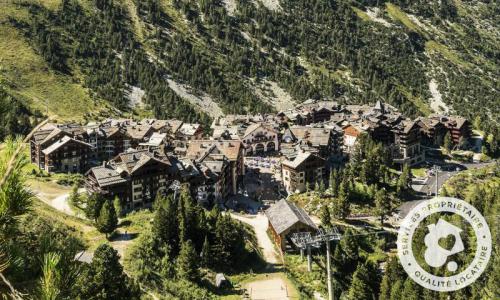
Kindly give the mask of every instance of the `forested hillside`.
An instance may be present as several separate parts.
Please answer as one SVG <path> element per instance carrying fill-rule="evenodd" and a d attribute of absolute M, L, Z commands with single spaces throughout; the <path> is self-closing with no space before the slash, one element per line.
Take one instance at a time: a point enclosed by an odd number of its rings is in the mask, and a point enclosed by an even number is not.
<path fill-rule="evenodd" d="M 26 96 L 31 107 L 43 108 L 44 101 L 49 103 L 49 113 L 64 115 L 74 105 L 71 115 L 80 114 L 87 118 L 124 113 L 148 113 L 161 118 L 176 118 L 207 123 L 214 112 L 194 102 L 192 97 L 200 97 L 225 113 L 267 112 L 282 109 L 309 98 L 326 98 L 348 103 L 372 102 L 381 99 L 394 105 L 410 116 L 441 112 L 457 113 L 472 118 L 480 116 L 485 131 L 498 124 L 500 101 L 498 94 L 500 29 L 495 19 L 500 11 L 499 2 L 483 0 L 410 1 L 398 0 L 387 2 L 372 0 L 345 1 L 307 0 L 256 1 L 240 0 L 104 0 L 20 0 L 7 4 L 0 14 L 0 32 L 8 38 L 0 40 L 0 82 L 8 91 Z"/>

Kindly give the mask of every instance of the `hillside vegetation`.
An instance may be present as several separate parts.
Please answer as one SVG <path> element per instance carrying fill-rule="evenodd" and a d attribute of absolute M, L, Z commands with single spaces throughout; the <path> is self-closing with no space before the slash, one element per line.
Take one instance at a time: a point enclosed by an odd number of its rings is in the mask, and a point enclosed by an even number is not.
<path fill-rule="evenodd" d="M 369 0 L 348 1 L 302 0 L 260 1 L 238 0 L 232 1 L 210 0 L 128 0 L 124 1 L 70 0 L 20 0 L 7 3 L 0 13 L 0 83 L 8 93 L 32 109 L 44 111 L 46 102 L 50 114 L 56 114 L 63 118 L 94 118 L 107 115 L 138 113 L 129 96 L 132 89 L 146 92 L 143 98 L 144 109 L 157 117 L 208 123 L 213 114 L 194 102 L 192 96 L 172 89 L 172 82 L 189 89 L 189 93 L 213 101 L 210 107 L 220 107 L 224 113 L 244 113 L 269 112 L 309 98 L 327 98 L 349 103 L 366 103 L 382 99 L 398 107 L 405 113 L 411 116 L 440 112 L 458 113 L 472 119 L 479 115 L 486 131 L 498 125 L 500 102 L 498 95 L 500 29 L 495 21 L 500 9 L 499 2 L 447 0 L 437 2 L 395 0 L 388 2 Z M 262 86 L 271 87 L 266 96 L 262 96 Z"/>

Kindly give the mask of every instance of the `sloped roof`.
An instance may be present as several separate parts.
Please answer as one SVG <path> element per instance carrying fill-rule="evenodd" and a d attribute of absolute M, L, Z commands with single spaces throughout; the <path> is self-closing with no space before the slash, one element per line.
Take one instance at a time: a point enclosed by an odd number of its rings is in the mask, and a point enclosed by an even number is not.
<path fill-rule="evenodd" d="M 117 168 L 122 168 L 130 174 L 136 171 L 149 162 L 153 160 L 164 164 L 171 167 L 171 163 L 168 158 L 169 157 L 164 156 L 160 157 L 156 157 L 155 154 L 146 150 L 135 150 L 127 152 L 120 154 L 112 160 L 117 166 Z"/>
<path fill-rule="evenodd" d="M 164 132 L 163 134 L 161 133 L 154 132 L 149 139 L 148 142 L 142 143 L 139 145 L 148 146 L 155 146 L 157 147 L 161 145 L 165 139 L 167 135 Z"/>
<path fill-rule="evenodd" d="M 296 138 L 300 140 L 304 140 L 308 141 L 311 145 L 316 146 L 325 146 L 329 144 L 331 134 L 331 130 L 326 128 L 309 127 L 303 126 L 292 126 L 290 129 Z"/>
<path fill-rule="evenodd" d="M 287 128 L 283 134 L 282 139 L 282 141 L 286 143 L 290 143 L 296 141 L 296 138 L 292 131 L 291 132 L 290 128 Z"/>
<path fill-rule="evenodd" d="M 139 140 L 145 140 L 145 139 L 149 133 L 151 133 L 153 127 L 149 125 L 134 125 L 130 126 L 127 126 L 126 129 L 127 133 L 132 139 Z"/>
<path fill-rule="evenodd" d="M 255 131 L 260 128 L 263 128 L 269 131 L 275 132 L 276 134 L 276 130 L 270 126 L 267 125 L 263 123 L 254 123 L 247 127 L 243 136 L 243 138 L 244 138 Z"/>
<path fill-rule="evenodd" d="M 82 145 L 84 145 L 90 148 L 92 148 L 93 147 L 89 144 L 82 141 L 77 140 L 72 138 L 68 136 L 64 136 L 64 137 L 60 139 L 42 151 L 45 155 L 48 155 L 70 142 L 73 142 L 78 143 Z"/>
<path fill-rule="evenodd" d="M 292 202 L 283 199 L 278 202 L 265 211 L 266 216 L 268 217 L 269 221 L 277 234 L 280 234 L 287 230 L 296 224 L 301 223 L 307 226 L 311 227 L 311 229 L 317 229 L 317 227 L 305 211 L 301 208 L 297 206 Z"/>
<path fill-rule="evenodd" d="M 294 169 L 298 168 L 299 166 L 310 158 L 313 153 L 309 152 L 300 152 L 295 158 L 293 161 L 287 160 L 283 161 L 282 165 L 284 165 Z"/>
<path fill-rule="evenodd" d="M 165 121 L 167 122 L 167 123 L 170 128 L 171 132 L 171 133 L 175 134 L 179 129 L 182 126 L 183 122 L 183 121 L 178 120 L 174 119 L 170 119 Z"/>
<path fill-rule="evenodd" d="M 182 134 L 187 136 L 191 136 L 195 134 L 201 127 L 201 125 L 196 123 L 184 123 L 182 125 L 178 131 Z"/>
<path fill-rule="evenodd" d="M 212 147 L 216 147 L 219 151 L 231 161 L 237 160 L 239 156 L 242 145 L 241 141 L 237 140 L 224 140 L 220 141 L 210 140 L 194 140 L 189 143 L 186 153 L 186 157 L 193 159 L 197 159 L 204 155 L 208 151 L 213 151 Z"/>
<path fill-rule="evenodd" d="M 101 166 L 92 168 L 89 172 L 93 174 L 97 181 L 99 185 L 100 186 L 102 187 L 125 183 L 128 181 L 126 179 L 120 176 L 119 172 L 107 164 L 106 166 Z"/>

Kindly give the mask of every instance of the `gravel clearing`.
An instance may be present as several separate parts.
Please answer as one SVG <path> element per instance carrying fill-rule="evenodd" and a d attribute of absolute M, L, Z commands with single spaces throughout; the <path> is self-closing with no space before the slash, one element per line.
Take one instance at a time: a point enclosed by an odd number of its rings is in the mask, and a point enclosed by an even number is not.
<path fill-rule="evenodd" d="M 191 92 L 191 88 L 186 85 L 178 83 L 170 79 L 167 79 L 168 84 L 171 89 L 179 96 L 184 99 L 188 101 L 193 105 L 198 108 L 202 111 L 215 118 L 224 115 L 222 110 L 216 102 L 208 95 L 202 92 L 201 95 L 196 95 Z"/>
<path fill-rule="evenodd" d="M 442 99 L 442 95 L 438 89 L 438 84 L 436 80 L 435 79 L 431 79 L 429 83 L 429 89 L 432 95 L 432 97 L 430 100 L 430 106 L 433 111 L 437 113 L 445 113 L 445 114 L 449 112 L 449 109 Z"/>
<path fill-rule="evenodd" d="M 296 104 L 294 100 L 290 94 L 279 86 L 276 82 L 268 80 L 264 80 L 259 84 L 255 87 L 255 93 L 262 101 L 267 103 L 275 107 L 277 111 L 282 111 L 294 108 Z"/>

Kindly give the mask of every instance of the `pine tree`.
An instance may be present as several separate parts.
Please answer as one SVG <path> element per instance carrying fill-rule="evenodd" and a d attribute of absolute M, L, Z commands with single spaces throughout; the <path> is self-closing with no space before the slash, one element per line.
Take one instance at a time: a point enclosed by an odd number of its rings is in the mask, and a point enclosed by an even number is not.
<path fill-rule="evenodd" d="M 391 289 L 390 300 L 399 300 L 403 299 L 402 296 L 403 289 L 403 285 L 401 280 L 396 280 L 394 284 Z"/>
<path fill-rule="evenodd" d="M 201 266 L 202 266 L 206 268 L 211 266 L 212 264 L 212 257 L 211 247 L 208 238 L 208 236 L 205 236 L 205 239 L 203 244 L 202 249 L 200 256 L 201 256 Z"/>
<path fill-rule="evenodd" d="M 327 204 L 326 204 L 322 206 L 320 215 L 321 223 L 323 227 L 327 228 L 331 227 L 332 223 L 331 222 L 331 217 L 329 209 Z"/>
<path fill-rule="evenodd" d="M 77 207 L 81 206 L 81 198 L 79 192 L 78 194 L 79 185 L 75 183 L 73 186 L 69 196 L 68 200 L 72 205 Z"/>
<path fill-rule="evenodd" d="M 411 172 L 410 168 L 408 164 L 405 164 L 403 167 L 402 173 L 401 173 L 397 183 L 397 193 L 399 197 L 405 197 L 410 192 L 412 179 L 411 178 Z"/>
<path fill-rule="evenodd" d="M 87 199 L 87 201 L 85 209 L 85 213 L 86 217 L 92 220 L 96 221 L 105 200 L 101 195 L 97 193 L 92 193 Z"/>
<path fill-rule="evenodd" d="M 114 208 L 118 217 L 122 217 L 123 215 L 123 211 L 121 203 L 121 201 L 118 196 L 115 196 L 113 203 Z"/>
<path fill-rule="evenodd" d="M 183 242 L 181 246 L 181 250 L 178 257 L 176 261 L 177 269 L 177 276 L 181 279 L 183 279 L 195 282 L 199 279 L 199 274 L 197 262 L 198 260 L 197 254 L 195 250 L 191 241 L 188 240 Z"/>
<path fill-rule="evenodd" d="M 402 295 L 402 299 L 409 300 L 420 300 L 419 287 L 411 278 L 407 278 L 404 283 L 403 288 Z"/>
<path fill-rule="evenodd" d="M 445 135 L 444 137 L 443 146 L 447 153 L 449 154 L 450 152 L 453 148 L 453 143 L 450 132 L 448 131 Z"/>
<path fill-rule="evenodd" d="M 105 201 L 102 207 L 96 222 L 96 227 L 100 233 L 106 233 L 106 237 L 116 229 L 118 223 L 118 219 L 113 205 L 109 201 Z"/>
<path fill-rule="evenodd" d="M 103 244 L 98 247 L 94 253 L 93 259 L 90 265 L 84 268 L 84 270 L 77 280 L 74 290 L 74 297 L 78 299 L 100 300 L 111 299 L 140 299 L 140 293 L 139 288 L 123 273 L 123 269 L 119 261 L 119 257 L 117 251 L 107 244 Z"/>
<path fill-rule="evenodd" d="M 347 293 L 347 298 L 350 300 L 372 300 L 375 295 L 375 291 L 371 288 L 370 281 L 370 274 L 365 264 L 360 263 L 357 267 L 355 272 L 354 272 L 351 284 Z"/>
<path fill-rule="evenodd" d="M 59 266 L 61 258 L 60 254 L 51 252 L 45 254 L 43 258 L 42 273 L 42 277 L 40 281 L 40 300 L 55 300 L 60 298 L 61 291 L 59 286 L 61 278 L 60 266 Z"/>
<path fill-rule="evenodd" d="M 179 229 L 177 208 L 177 204 L 174 200 L 172 195 L 165 197 L 158 195 L 155 201 L 155 212 L 153 220 L 152 229 L 153 237 L 161 244 L 165 244 L 169 246 L 171 251 L 171 255 L 174 257 L 179 253 Z"/>
<path fill-rule="evenodd" d="M 389 196 L 383 187 L 382 189 L 378 190 L 375 195 L 375 209 L 376 215 L 380 217 L 380 221 L 382 226 L 384 223 L 384 218 L 391 212 L 393 208 L 392 205 L 392 201 L 390 195 Z"/>
<path fill-rule="evenodd" d="M 336 168 L 335 168 L 330 172 L 329 183 L 329 189 L 332 196 L 335 197 L 337 196 L 338 188 L 338 172 Z"/>

